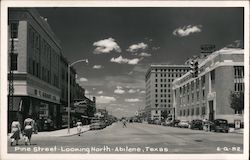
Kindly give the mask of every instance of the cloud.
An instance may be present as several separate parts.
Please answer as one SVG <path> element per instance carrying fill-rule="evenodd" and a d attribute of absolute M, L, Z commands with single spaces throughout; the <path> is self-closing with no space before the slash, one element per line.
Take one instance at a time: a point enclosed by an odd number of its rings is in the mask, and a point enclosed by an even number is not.
<path fill-rule="evenodd" d="M 114 58 L 111 58 L 110 62 L 112 62 L 122 64 L 128 64 L 133 65 L 138 64 L 138 62 L 142 59 L 137 58 L 131 59 L 123 58 L 120 54 L 120 56 L 116 58 L 112 57 Z"/>
<path fill-rule="evenodd" d="M 104 67 L 101 65 L 95 65 L 94 64 L 93 69 L 100 69 Z"/>
<path fill-rule="evenodd" d="M 94 54 L 108 53 L 114 50 L 114 51 L 119 52 L 121 52 L 121 50 L 119 46 L 115 41 L 116 40 L 112 38 L 108 38 L 108 39 L 101 40 L 93 43 L 93 46 L 97 47 L 96 49 L 95 47 Z"/>
<path fill-rule="evenodd" d="M 136 90 L 132 89 L 129 89 L 128 93 L 136 93 Z"/>
<path fill-rule="evenodd" d="M 87 82 L 89 80 L 86 78 L 82 77 L 78 80 L 81 82 Z"/>
<path fill-rule="evenodd" d="M 202 29 L 201 31 L 202 25 L 190 25 L 186 26 L 180 27 L 176 29 L 173 31 L 173 35 L 180 37 L 184 37 L 189 35 L 193 33 L 198 33 L 202 31 Z"/>
<path fill-rule="evenodd" d="M 98 94 L 103 94 L 103 91 L 98 91 Z"/>
<path fill-rule="evenodd" d="M 125 102 L 131 102 L 129 103 L 136 102 L 142 101 L 137 98 L 132 98 L 130 99 L 125 99 Z"/>
<path fill-rule="evenodd" d="M 160 47 L 152 47 L 152 50 L 156 50 L 160 49 Z"/>
<path fill-rule="evenodd" d="M 151 54 L 143 52 L 137 55 L 140 55 L 138 56 L 145 57 L 150 57 L 151 55 Z"/>
<path fill-rule="evenodd" d="M 104 103 L 104 104 L 116 101 L 116 98 L 115 97 L 105 96 L 96 96 L 96 99 L 97 103 Z"/>
<path fill-rule="evenodd" d="M 139 92 L 143 94 L 147 92 L 144 91 Z"/>
<path fill-rule="evenodd" d="M 124 94 L 125 92 L 126 91 L 121 88 L 123 87 L 118 86 L 117 87 L 114 91 L 114 93 L 119 94 Z"/>
<path fill-rule="evenodd" d="M 127 50 L 127 51 L 132 52 L 134 52 L 140 49 L 145 49 L 149 46 L 148 45 L 142 42 L 141 43 L 135 44 L 134 44 L 130 46 L 129 47 Z"/>

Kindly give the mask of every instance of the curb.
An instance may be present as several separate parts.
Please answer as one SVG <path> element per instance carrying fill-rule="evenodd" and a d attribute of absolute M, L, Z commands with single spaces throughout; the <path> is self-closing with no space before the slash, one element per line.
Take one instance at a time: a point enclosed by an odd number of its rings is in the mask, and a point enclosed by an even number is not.
<path fill-rule="evenodd" d="M 63 135 L 57 136 L 55 137 L 68 137 L 76 135 L 78 135 L 78 133 L 74 133 L 74 134 L 67 135 Z M 90 130 L 89 128 L 88 130 L 83 131 L 79 134 L 81 134 Z"/>

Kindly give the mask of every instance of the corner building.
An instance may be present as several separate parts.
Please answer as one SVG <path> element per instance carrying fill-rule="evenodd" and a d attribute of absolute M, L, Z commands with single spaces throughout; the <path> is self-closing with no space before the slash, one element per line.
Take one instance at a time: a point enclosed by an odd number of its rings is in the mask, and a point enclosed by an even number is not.
<path fill-rule="evenodd" d="M 162 112 L 166 110 L 168 114 L 173 114 L 173 105 L 172 86 L 172 82 L 173 82 L 175 78 L 179 78 L 180 77 L 189 71 L 189 67 L 186 65 L 173 65 L 157 64 L 153 64 L 155 65 L 150 65 L 150 67 L 146 73 L 145 79 L 146 83 L 146 100 L 145 111 L 147 116 L 147 120 L 150 121 L 157 119 L 160 120 L 162 116 Z"/>
<path fill-rule="evenodd" d="M 230 92 L 244 92 L 244 49 L 222 49 L 211 54 L 205 59 L 201 61 L 198 67 L 198 76 L 193 78 L 190 72 L 176 79 L 173 83 L 173 103 L 175 110 L 175 115 L 176 119 L 184 120 L 203 119 L 205 118 L 209 120 L 220 119 L 227 119 L 230 123 L 234 123 L 234 119 L 239 119 L 243 122 L 243 115 L 238 113 L 230 107 Z"/>

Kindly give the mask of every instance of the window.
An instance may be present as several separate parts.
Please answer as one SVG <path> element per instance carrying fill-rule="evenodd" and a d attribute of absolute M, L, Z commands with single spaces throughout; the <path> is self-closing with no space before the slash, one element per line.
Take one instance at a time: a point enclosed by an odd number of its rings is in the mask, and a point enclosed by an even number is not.
<path fill-rule="evenodd" d="M 187 116 L 189 116 L 189 109 L 187 109 Z"/>
<path fill-rule="evenodd" d="M 18 24 L 19 26 L 18 22 L 13 22 L 13 24 L 12 22 L 10 26 L 11 32 L 11 38 L 18 38 Z"/>
<path fill-rule="evenodd" d="M 155 84 L 155 87 L 157 87 L 157 84 Z"/>
<path fill-rule="evenodd" d="M 13 54 L 11 60 L 11 70 L 17 70 L 17 66 L 18 60 L 17 62 L 18 54 Z"/>
<path fill-rule="evenodd" d="M 32 62 L 32 67 L 33 71 L 32 69 L 32 74 L 35 75 L 36 71 L 36 65 L 34 59 Z"/>
<path fill-rule="evenodd" d="M 244 83 L 234 83 L 234 91 L 237 92 L 243 92 L 244 90 Z"/>
<path fill-rule="evenodd" d="M 199 115 L 199 107 L 197 107 L 196 110 L 196 115 Z"/>
<path fill-rule="evenodd" d="M 215 84 L 215 70 L 213 70 L 210 72 L 211 82 L 213 84 Z"/>
<path fill-rule="evenodd" d="M 199 87 L 199 79 L 197 79 L 196 82 L 196 89 L 200 88 Z"/>
<path fill-rule="evenodd" d="M 202 110 L 202 115 L 205 115 L 206 113 L 206 109 L 203 105 Z"/>
<path fill-rule="evenodd" d="M 201 84 L 203 88 L 205 85 L 205 75 L 201 77 L 201 83 L 203 84 Z"/>
<path fill-rule="evenodd" d="M 244 78 L 244 67 L 242 66 L 235 66 L 234 69 L 234 77 L 237 78 Z"/>
<path fill-rule="evenodd" d="M 199 101 L 199 91 L 197 91 L 197 101 Z"/>
<path fill-rule="evenodd" d="M 205 99 L 205 90 L 202 90 L 203 100 Z"/>
<path fill-rule="evenodd" d="M 156 90 L 155 88 L 155 92 L 158 92 L 157 88 Z"/>
<path fill-rule="evenodd" d="M 182 116 L 182 111 L 181 109 L 179 115 Z"/>
<path fill-rule="evenodd" d="M 158 114 L 158 110 L 155 110 L 155 113 Z"/>
<path fill-rule="evenodd" d="M 191 110 L 191 114 L 193 117 L 194 113 L 194 108 L 192 108 Z"/>

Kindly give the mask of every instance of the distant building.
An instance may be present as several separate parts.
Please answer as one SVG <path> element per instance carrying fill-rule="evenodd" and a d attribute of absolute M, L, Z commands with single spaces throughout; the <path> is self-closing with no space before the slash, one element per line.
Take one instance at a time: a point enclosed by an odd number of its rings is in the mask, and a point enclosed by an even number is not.
<path fill-rule="evenodd" d="M 161 114 L 164 110 L 168 112 L 168 114 L 172 114 L 173 106 L 172 87 L 172 83 L 175 79 L 180 77 L 189 71 L 189 67 L 186 65 L 170 65 L 160 64 L 156 64 L 154 65 L 150 65 L 150 67 L 146 73 L 145 77 L 146 85 L 146 100 L 145 111 L 147 115 L 147 120 L 161 119 Z"/>
<path fill-rule="evenodd" d="M 201 61 L 199 61 L 198 70 L 198 77 L 193 77 L 190 72 L 176 79 L 173 83 L 173 94 L 174 98 L 175 117 L 178 119 L 185 120 L 202 119 L 206 118 L 210 120 L 219 119 L 217 118 L 227 119 L 231 123 L 233 123 L 235 119 L 243 120 L 243 116 L 236 113 L 230 106 L 230 101 L 229 97 L 231 92 L 244 92 L 244 49 L 222 49 L 222 50 L 214 52 Z"/>
<path fill-rule="evenodd" d="M 96 99 L 94 96 L 92 100 L 86 97 L 87 96 L 82 96 L 84 97 L 79 99 L 74 99 L 74 102 L 72 107 L 71 108 L 71 119 L 74 120 L 82 119 L 82 122 L 83 120 L 85 124 L 89 124 L 90 123 L 90 119 L 94 117 L 94 115 L 96 112 Z"/>

